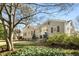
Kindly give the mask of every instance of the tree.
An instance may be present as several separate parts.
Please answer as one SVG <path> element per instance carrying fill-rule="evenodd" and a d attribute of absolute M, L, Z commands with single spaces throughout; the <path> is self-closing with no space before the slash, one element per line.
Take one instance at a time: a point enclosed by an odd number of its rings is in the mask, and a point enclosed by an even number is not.
<path fill-rule="evenodd" d="M 0 13 L 0 18 L 2 22 L 4 29 L 5 34 L 4 32 L 5 39 L 4 37 L 5 41 L 6 39 L 7 50 L 13 50 L 14 49 L 13 42 L 13 35 L 14 29 L 17 25 L 18 24 L 21 22 L 22 19 L 23 21 L 24 17 L 22 17 L 18 20 L 17 21 L 18 17 L 17 19 L 18 14 L 20 14 L 16 12 L 23 10 L 19 8 L 24 6 L 21 5 L 23 4 L 14 4 L 10 3 L 12 4 L 1 4 Z M 28 7 L 27 11 L 28 9 L 28 13 L 25 14 L 28 14 L 29 12 L 28 8 L 29 9 Z M 28 15 L 26 18 L 29 17 Z M 20 17 L 21 15 L 22 14 L 19 15 Z M 6 17 L 4 17 L 5 14 Z M 27 8 L 27 7 L 26 6 L 26 8 Z M 4 15 L 3 16 L 3 14 L 4 14 Z"/>
<path fill-rule="evenodd" d="M 6 40 L 7 50 L 10 50 L 8 51 L 13 50 L 14 50 L 13 39 L 13 34 L 15 27 L 19 24 L 25 24 L 26 26 L 30 23 L 38 20 L 35 19 L 34 21 L 33 18 L 34 16 L 40 13 L 51 14 L 53 14 L 55 12 L 65 11 L 66 12 L 67 11 L 68 12 L 70 8 L 73 4 L 37 4 L 33 3 L 35 4 L 31 4 L 27 3 L 29 4 L 24 4 L 12 3 L 9 3 L 5 4 L 0 4 L 0 19 L 2 22 L 2 23 L 4 30 L 4 34 L 5 38 L 4 39 Z M 56 11 L 52 12 L 48 12 L 49 9 L 50 11 L 51 7 L 57 7 L 58 9 Z"/>

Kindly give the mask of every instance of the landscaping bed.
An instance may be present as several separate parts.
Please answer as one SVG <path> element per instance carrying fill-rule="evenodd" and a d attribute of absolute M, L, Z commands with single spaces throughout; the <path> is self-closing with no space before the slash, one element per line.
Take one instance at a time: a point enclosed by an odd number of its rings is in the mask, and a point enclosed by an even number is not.
<path fill-rule="evenodd" d="M 71 49 L 79 49 L 79 36 L 73 35 L 69 36 L 63 33 L 58 33 L 60 34 L 56 34 L 51 36 L 50 35 L 47 41 L 47 45 L 54 47 L 59 47 Z"/>
<path fill-rule="evenodd" d="M 64 49 L 60 48 L 53 48 L 42 46 L 28 46 L 21 48 L 13 52 L 8 52 L 3 55 L 6 56 L 70 56 L 77 55 L 75 56 L 79 55 L 79 51 L 77 50 Z"/>

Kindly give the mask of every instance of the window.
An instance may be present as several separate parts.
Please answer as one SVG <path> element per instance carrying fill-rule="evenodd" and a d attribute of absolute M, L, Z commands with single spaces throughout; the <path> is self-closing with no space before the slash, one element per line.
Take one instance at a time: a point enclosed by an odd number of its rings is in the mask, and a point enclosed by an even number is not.
<path fill-rule="evenodd" d="M 24 33 L 24 37 L 25 36 L 28 34 Z"/>
<path fill-rule="evenodd" d="M 48 31 L 48 29 L 45 30 Z"/>
<path fill-rule="evenodd" d="M 50 22 L 48 20 L 48 25 L 50 25 Z"/>
<path fill-rule="evenodd" d="M 61 27 L 57 26 L 57 32 L 60 32 L 60 28 Z"/>
<path fill-rule="evenodd" d="M 51 27 L 51 33 L 53 33 L 53 27 Z"/>
<path fill-rule="evenodd" d="M 33 35 L 33 31 L 31 31 L 31 35 Z"/>

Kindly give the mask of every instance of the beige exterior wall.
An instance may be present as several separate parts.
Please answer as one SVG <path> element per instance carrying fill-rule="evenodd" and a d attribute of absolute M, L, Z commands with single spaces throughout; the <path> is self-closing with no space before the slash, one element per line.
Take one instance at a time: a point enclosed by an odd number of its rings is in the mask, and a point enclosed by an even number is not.
<path fill-rule="evenodd" d="M 64 33 L 64 29 L 65 31 L 64 26 L 64 22 L 60 22 L 54 21 L 53 22 L 52 21 L 48 27 L 49 30 L 48 31 L 49 34 L 52 34 L 57 33 L 57 26 L 59 26 L 59 31 L 60 33 Z M 53 27 L 53 33 L 51 33 L 51 27 Z"/>
<path fill-rule="evenodd" d="M 28 26 L 25 28 L 24 29 L 22 33 L 23 38 L 30 39 L 31 39 L 34 31 L 34 28 L 30 26 Z"/>
<path fill-rule="evenodd" d="M 75 33 L 75 29 L 73 23 L 72 25 L 72 21 L 67 21 L 65 24 L 65 33 L 69 35 L 73 35 Z"/>
<path fill-rule="evenodd" d="M 50 35 L 56 33 L 57 33 L 57 26 L 59 26 L 59 31 L 60 33 L 64 33 L 65 30 L 64 25 L 65 27 L 65 22 L 54 21 L 50 21 L 50 24 L 48 24 L 48 22 L 42 25 L 42 26 L 38 29 L 42 31 L 40 33 L 39 31 L 40 35 L 42 35 L 46 32 Z M 51 29 L 53 26 L 53 33 L 51 33 Z M 37 34 L 38 34 L 39 33 L 37 33 Z"/>

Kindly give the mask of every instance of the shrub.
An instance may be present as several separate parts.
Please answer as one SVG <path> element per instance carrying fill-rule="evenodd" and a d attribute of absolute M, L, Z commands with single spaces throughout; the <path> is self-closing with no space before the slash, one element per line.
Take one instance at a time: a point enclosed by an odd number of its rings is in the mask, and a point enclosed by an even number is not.
<path fill-rule="evenodd" d="M 64 34 L 55 34 L 53 35 L 48 37 L 47 43 L 48 42 L 50 44 L 54 43 L 58 44 L 62 44 L 63 43 L 63 39 L 67 36 Z"/>
<path fill-rule="evenodd" d="M 61 33 L 62 34 L 57 34 L 50 36 L 49 37 L 47 41 L 48 45 L 56 44 L 69 45 L 79 45 L 79 37 L 77 36 L 71 35 L 73 36 L 69 36 L 65 34 Z"/>

